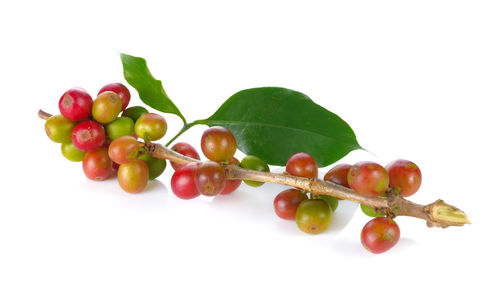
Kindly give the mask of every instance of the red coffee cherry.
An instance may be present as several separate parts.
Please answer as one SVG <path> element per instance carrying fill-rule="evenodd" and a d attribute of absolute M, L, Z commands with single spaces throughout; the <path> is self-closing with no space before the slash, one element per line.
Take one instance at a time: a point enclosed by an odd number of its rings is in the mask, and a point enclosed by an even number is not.
<path fill-rule="evenodd" d="M 105 148 L 100 148 L 100 149 L 92 151 L 85 153 L 82 163 L 83 170 L 85 174 L 89 179 L 97 181 L 101 181 L 109 178 L 112 173 L 112 163 Z"/>
<path fill-rule="evenodd" d="M 120 97 L 122 108 L 121 106 L 121 111 L 125 110 L 129 103 L 131 97 L 130 92 L 127 87 L 120 83 L 110 83 L 101 88 L 101 89 L 98 93 L 98 95 L 106 91 L 110 91 L 116 93 Z"/>
<path fill-rule="evenodd" d="M 359 194 L 367 196 L 379 196 L 383 194 L 387 189 L 389 185 L 389 177 L 386 170 L 378 164 L 373 162 L 359 162 L 352 166 L 348 174 L 348 181 L 350 188 Z"/>
<path fill-rule="evenodd" d="M 72 132 L 72 141 L 75 147 L 80 150 L 85 152 L 99 149 L 103 146 L 106 140 L 106 136 L 104 127 L 100 124 L 94 121 L 83 121 L 75 126 Z"/>
<path fill-rule="evenodd" d="M 204 131 L 201 140 L 201 147 L 202 151 L 206 157 L 210 160 L 218 162 L 227 162 L 233 157 L 235 153 L 237 148 L 237 144 L 234 135 L 227 129 L 223 127 L 219 126 L 213 126 Z"/>
<path fill-rule="evenodd" d="M 286 172 L 291 175 L 302 177 L 313 178 L 317 178 L 318 174 L 318 167 L 313 157 L 308 154 L 303 152 L 299 152 L 292 155 L 288 160 L 286 166 Z"/>
<path fill-rule="evenodd" d="M 236 190 L 241 184 L 243 180 L 237 179 L 234 180 L 226 180 L 225 186 L 223 190 L 222 190 L 220 194 L 223 195 L 229 194 Z M 234 157 L 233 157 L 229 160 L 229 164 L 239 165 L 240 162 Z"/>
<path fill-rule="evenodd" d="M 174 194 L 178 197 L 182 199 L 192 199 L 200 195 L 200 193 L 196 186 L 195 181 L 195 177 L 198 165 L 198 163 L 193 162 L 182 165 L 179 169 L 177 169 L 174 173 L 171 178 L 171 187 Z"/>
<path fill-rule="evenodd" d="M 185 156 L 191 157 L 191 158 L 199 160 L 200 158 L 199 154 L 198 153 L 194 147 L 187 143 L 183 142 L 179 142 L 174 145 L 171 149 L 176 152 Z M 179 168 L 183 165 L 171 161 L 171 165 L 174 170 L 180 169 Z"/>
<path fill-rule="evenodd" d="M 416 164 L 412 162 L 407 160 L 400 159 L 392 162 L 386 167 L 389 175 L 389 184 L 392 188 L 395 193 L 400 195 L 404 197 L 411 196 L 417 192 L 421 184 L 422 180 L 422 176 L 421 172 L 419 168 Z"/>
<path fill-rule="evenodd" d="M 295 220 L 297 209 L 300 203 L 305 200 L 308 199 L 307 195 L 303 192 L 299 190 L 295 189 L 289 189 L 279 193 L 274 200 L 274 208 L 275 212 L 280 218 L 288 220 Z"/>
<path fill-rule="evenodd" d="M 335 166 L 331 169 L 325 174 L 324 179 L 325 181 L 329 181 L 349 188 L 347 177 L 349 171 L 352 166 L 353 165 L 347 164 L 340 164 Z"/>
<path fill-rule="evenodd" d="M 62 115 L 67 119 L 74 121 L 80 121 L 85 119 L 89 117 L 91 113 L 93 101 L 91 96 L 84 89 L 75 87 L 70 89 L 64 93 L 61 97 L 59 101 L 59 109 Z"/>
<path fill-rule="evenodd" d="M 216 196 L 224 189 L 225 185 L 225 172 L 222 166 L 215 162 L 209 161 L 199 164 L 196 173 L 195 180 L 196 186 L 201 194 L 208 196 Z"/>
<path fill-rule="evenodd" d="M 364 247 L 371 252 L 376 254 L 384 252 L 388 250 L 394 246 L 399 240 L 400 236 L 400 231 L 398 225 L 391 219 L 384 217 L 378 217 L 373 219 L 366 224 L 362 230 L 361 235 L 361 241 Z"/>

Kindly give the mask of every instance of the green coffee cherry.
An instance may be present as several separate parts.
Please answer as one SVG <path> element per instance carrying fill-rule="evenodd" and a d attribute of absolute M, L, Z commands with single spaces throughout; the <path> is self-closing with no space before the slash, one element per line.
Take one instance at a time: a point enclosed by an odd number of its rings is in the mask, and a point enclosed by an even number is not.
<path fill-rule="evenodd" d="M 134 133 L 134 122 L 131 118 L 127 117 L 119 117 L 110 123 L 106 125 L 106 130 L 108 137 L 112 140 L 116 139 L 123 136 L 132 136 Z"/>
<path fill-rule="evenodd" d="M 325 195 L 321 195 L 319 196 L 315 197 L 323 200 L 327 203 L 328 203 L 333 213 L 336 209 L 337 209 L 339 201 L 339 200 L 333 197 Z"/>
<path fill-rule="evenodd" d="M 269 172 L 270 170 L 268 165 L 261 159 L 257 157 L 252 155 L 249 155 L 242 159 L 240 166 L 241 167 L 245 169 L 260 171 Z M 258 187 L 264 184 L 263 182 L 254 181 L 248 180 L 244 180 L 245 183 L 250 186 L 254 187 Z"/>
<path fill-rule="evenodd" d="M 361 204 L 360 205 L 361 209 L 367 216 L 375 218 L 376 217 L 381 217 L 385 215 L 382 212 L 378 211 L 377 211 L 372 207 L 367 205 Z"/>
<path fill-rule="evenodd" d="M 122 112 L 122 116 L 130 118 L 135 122 L 141 115 L 149 112 L 144 107 L 138 106 L 134 106 L 126 109 Z"/>
<path fill-rule="evenodd" d="M 61 151 L 64 157 L 69 160 L 75 162 L 79 162 L 83 160 L 85 153 L 85 152 L 80 150 L 76 148 L 72 142 L 68 143 L 66 143 L 61 145 Z"/>
<path fill-rule="evenodd" d="M 57 143 L 72 143 L 72 132 L 76 124 L 76 123 L 72 121 L 67 119 L 61 115 L 54 115 L 48 119 L 45 123 L 45 130 L 48 137 L 53 141 Z"/>
<path fill-rule="evenodd" d="M 162 174 L 166 167 L 166 160 L 158 159 L 151 156 L 145 153 L 138 156 L 139 159 L 143 161 L 148 165 L 149 175 L 149 180 L 153 180 Z"/>

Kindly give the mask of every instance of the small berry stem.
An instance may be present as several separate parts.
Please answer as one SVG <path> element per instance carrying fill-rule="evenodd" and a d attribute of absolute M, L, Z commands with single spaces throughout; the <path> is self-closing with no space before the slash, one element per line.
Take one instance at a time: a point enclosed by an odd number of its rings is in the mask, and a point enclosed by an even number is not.
<path fill-rule="evenodd" d="M 429 227 L 438 227 L 445 228 L 449 226 L 460 226 L 471 223 L 465 213 L 457 208 L 439 200 L 427 205 L 422 205 L 414 203 L 404 198 L 391 193 L 388 198 L 382 197 L 377 197 L 363 196 L 356 193 L 351 189 L 329 182 L 314 178 L 309 178 L 293 176 L 288 174 L 282 174 L 244 169 L 235 165 L 223 165 L 227 179 L 238 179 L 265 182 L 285 185 L 294 187 L 305 191 L 315 195 L 328 195 L 339 199 L 352 201 L 374 207 L 383 210 L 387 215 L 394 216 L 408 216 L 422 219 L 426 221 Z M 182 155 L 159 144 L 147 142 L 143 145 L 147 153 L 156 158 L 169 160 L 179 164 L 185 164 L 191 162 L 200 162 L 198 160 Z M 52 115 L 40 110 L 37 115 L 42 119 L 47 120 Z M 196 123 L 190 123 L 192 126 Z"/>

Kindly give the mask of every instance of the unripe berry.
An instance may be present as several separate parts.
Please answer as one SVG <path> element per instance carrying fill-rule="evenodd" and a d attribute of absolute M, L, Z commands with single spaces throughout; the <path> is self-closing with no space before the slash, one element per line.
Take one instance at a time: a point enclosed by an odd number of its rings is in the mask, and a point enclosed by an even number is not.
<path fill-rule="evenodd" d="M 91 151 L 96 150 L 103 146 L 106 140 L 106 137 L 104 127 L 98 123 L 94 121 L 83 121 L 74 127 L 72 134 L 72 141 L 75 147 L 82 151 Z"/>
<path fill-rule="evenodd" d="M 71 143 L 72 139 L 72 132 L 76 124 L 76 123 L 72 121 L 67 119 L 61 115 L 54 115 L 49 118 L 45 123 L 45 130 L 48 137 L 53 141 L 57 143 Z"/>
<path fill-rule="evenodd" d="M 320 199 L 309 199 L 301 202 L 297 209 L 296 218 L 296 222 L 299 229 L 306 233 L 315 234 L 321 233 L 327 229 L 330 225 L 332 221 L 332 216 L 330 208 L 328 204 L 324 200 Z"/>
<path fill-rule="evenodd" d="M 152 113 L 147 113 L 141 115 L 137 120 L 135 124 L 135 131 L 136 135 L 146 141 L 153 141 L 161 139 L 165 134 L 167 130 L 167 124 L 164 118 L 158 114 Z"/>
<path fill-rule="evenodd" d="M 69 160 L 75 162 L 79 162 L 83 160 L 85 153 L 74 146 L 72 142 L 70 142 L 61 145 L 61 151 L 64 157 Z"/>
<path fill-rule="evenodd" d="M 299 152 L 292 155 L 288 160 L 286 166 L 286 172 L 291 175 L 295 176 L 311 178 L 317 178 L 318 174 L 318 167 L 313 157 L 308 154 L 303 152 Z"/>
<path fill-rule="evenodd" d="M 147 185 L 148 180 L 149 176 L 149 172 L 147 164 L 141 160 L 135 160 L 124 164 L 120 164 L 117 177 L 120 187 L 124 190 L 129 193 L 138 193 L 142 191 Z"/>
<path fill-rule="evenodd" d="M 92 115 L 94 119 L 98 122 L 102 124 L 107 124 L 115 120 L 119 114 L 122 106 L 120 98 L 115 92 L 106 91 L 99 94 L 96 98 L 92 106 Z"/>
<path fill-rule="evenodd" d="M 258 171 L 269 172 L 269 166 L 261 159 L 257 157 L 252 155 L 249 155 L 242 159 L 242 160 L 239 166 L 245 169 L 254 170 Z M 250 186 L 254 187 L 258 187 L 264 184 L 264 182 L 261 182 L 249 180 L 244 180 L 245 183 Z"/>
<path fill-rule="evenodd" d="M 362 195 L 369 196 L 379 196 L 383 194 L 387 189 L 389 185 L 389 177 L 386 170 L 378 164 L 373 162 L 360 162 L 353 165 L 349 171 L 348 176 L 348 182 L 351 189 L 358 193 Z"/>
<path fill-rule="evenodd" d="M 232 133 L 227 129 L 223 127 L 219 126 L 213 126 L 204 131 L 201 140 L 201 147 L 202 151 L 206 157 L 210 160 L 218 162 L 228 162 L 234 155 L 236 151 L 237 147 L 236 139 Z"/>
<path fill-rule="evenodd" d="M 107 125 L 106 126 L 106 130 L 108 137 L 112 140 L 116 139 L 123 136 L 132 136 L 134 133 L 134 121 L 131 119 L 127 117 L 119 117 Z"/>
<path fill-rule="evenodd" d="M 131 118 L 135 123 L 139 117 L 143 114 L 148 113 L 147 109 L 141 106 L 134 106 L 126 109 L 122 112 L 122 116 Z"/>
<path fill-rule="evenodd" d="M 98 95 L 106 91 L 110 91 L 116 93 L 120 97 L 121 103 L 121 111 L 125 110 L 125 109 L 128 105 L 131 97 L 130 92 L 127 87 L 120 83 L 110 83 L 101 88 L 101 89 L 98 94 Z"/>
<path fill-rule="evenodd" d="M 153 180 L 155 179 L 162 174 L 166 167 L 166 160 L 155 158 L 145 153 L 138 156 L 139 159 L 144 161 L 148 165 L 149 175 L 149 180 Z"/>
<path fill-rule="evenodd" d="M 80 121 L 85 119 L 89 117 L 92 109 L 92 98 L 85 89 L 75 87 L 70 89 L 64 93 L 61 97 L 59 101 L 59 109 L 62 115 L 66 118 L 72 121 Z"/>

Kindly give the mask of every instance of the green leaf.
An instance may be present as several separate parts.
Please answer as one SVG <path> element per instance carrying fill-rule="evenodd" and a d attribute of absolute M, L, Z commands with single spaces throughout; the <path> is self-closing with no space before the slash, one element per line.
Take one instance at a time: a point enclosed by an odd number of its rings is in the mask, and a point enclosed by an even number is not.
<path fill-rule="evenodd" d="M 170 113 L 178 115 L 186 125 L 186 120 L 179 110 L 167 95 L 163 88 L 161 81 L 154 78 L 147 67 L 146 60 L 142 58 L 120 53 L 120 55 L 123 67 L 123 73 L 126 81 L 137 90 L 142 101 L 147 105 L 159 111 L 166 113 Z"/>
<path fill-rule="evenodd" d="M 337 161 L 353 150 L 361 148 L 357 141 L 354 133 L 348 124 L 335 114 L 315 103 L 307 96 L 299 92 L 279 87 L 263 87 L 243 90 L 233 95 L 208 119 L 196 121 L 195 124 L 205 124 L 210 126 L 219 125 L 227 128 L 233 132 L 238 143 L 238 148 L 246 154 L 258 156 L 271 165 L 285 165 L 291 155 L 298 152 L 305 152 L 314 157 L 319 167 L 327 166 Z"/>

